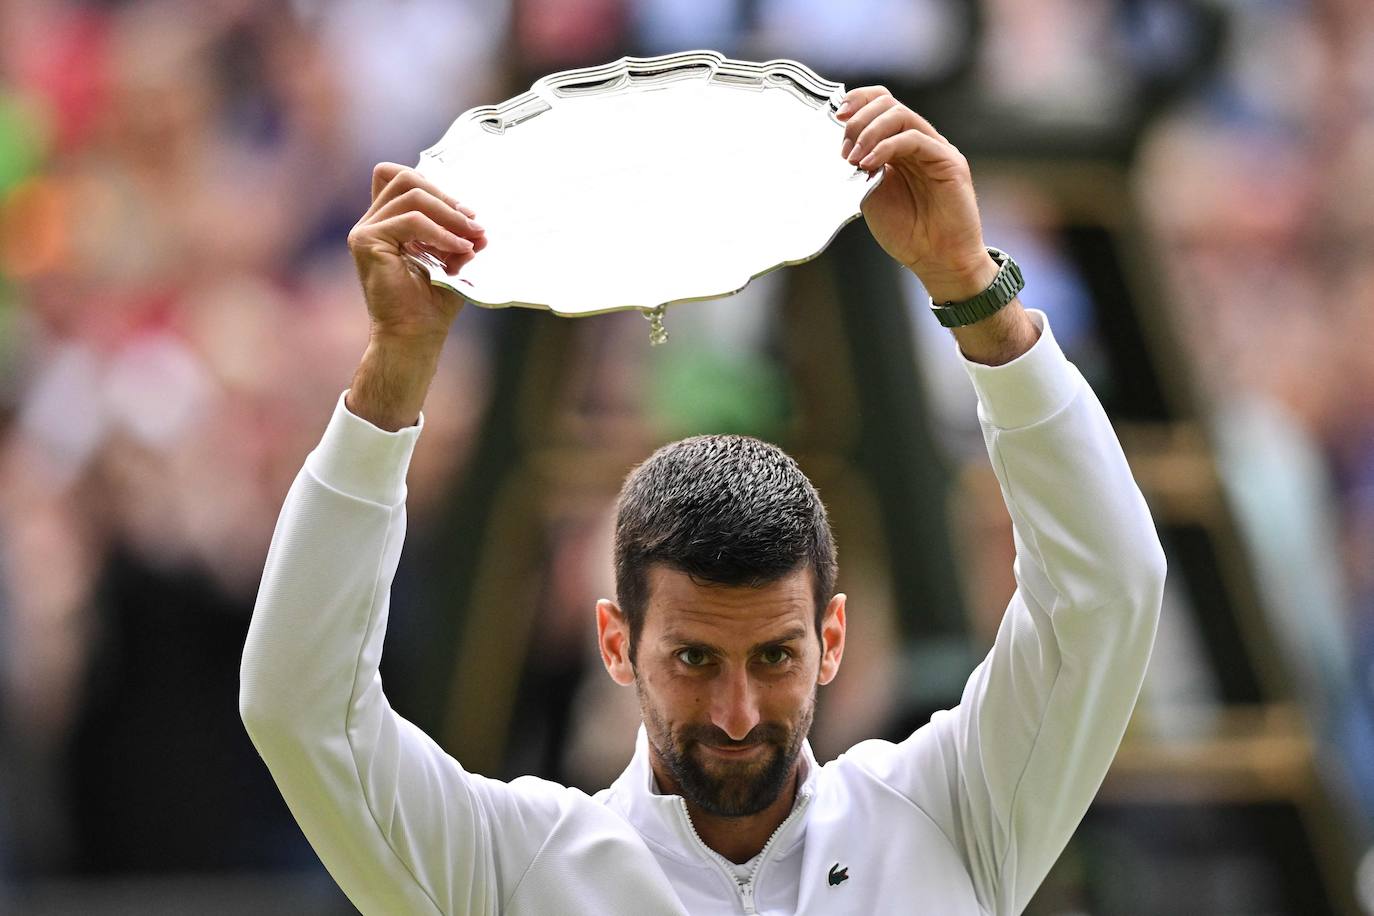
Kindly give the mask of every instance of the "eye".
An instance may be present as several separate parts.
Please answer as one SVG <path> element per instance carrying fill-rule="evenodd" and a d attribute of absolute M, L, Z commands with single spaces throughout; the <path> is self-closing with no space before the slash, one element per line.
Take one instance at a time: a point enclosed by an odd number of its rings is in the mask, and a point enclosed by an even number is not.
<path fill-rule="evenodd" d="M 679 660 L 689 667 L 701 667 L 705 665 L 710 661 L 710 657 L 706 650 L 699 647 L 689 647 L 678 651 L 676 655 Z"/>
<path fill-rule="evenodd" d="M 765 665 L 772 666 L 777 666 L 786 662 L 791 654 L 784 648 L 780 646 L 772 646 L 763 649 L 759 654 L 759 658 Z"/>

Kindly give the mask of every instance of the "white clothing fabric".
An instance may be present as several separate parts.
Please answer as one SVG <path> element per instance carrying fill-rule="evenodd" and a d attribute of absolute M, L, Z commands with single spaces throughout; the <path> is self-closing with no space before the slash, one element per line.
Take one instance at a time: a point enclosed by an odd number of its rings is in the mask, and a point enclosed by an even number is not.
<path fill-rule="evenodd" d="M 1057 345 L 1043 313 L 1031 312 L 1043 333 L 1031 350 L 1000 368 L 964 362 L 976 389 L 986 443 L 1015 527 L 1017 587 L 989 655 L 972 673 L 958 707 L 944 711 L 900 744 L 866 740 L 822 767 L 804 747 L 805 772 L 793 811 L 761 852 L 744 882 L 696 836 L 682 798 L 656 792 L 642 727 L 633 760 L 613 785 L 594 796 L 529 776 L 506 783 L 470 773 L 389 707 L 378 674 L 391 583 L 405 532 L 405 472 L 421 425 L 394 433 L 381 431 L 339 406 L 287 497 L 273 541 L 244 654 L 240 702 L 245 724 L 300 824 L 335 879 L 364 914 L 806 914 L 1013 914 L 1022 910 L 1076 828 L 1116 752 L 1146 670 L 1161 602 L 1165 564 L 1152 522 L 1100 403 Z"/>

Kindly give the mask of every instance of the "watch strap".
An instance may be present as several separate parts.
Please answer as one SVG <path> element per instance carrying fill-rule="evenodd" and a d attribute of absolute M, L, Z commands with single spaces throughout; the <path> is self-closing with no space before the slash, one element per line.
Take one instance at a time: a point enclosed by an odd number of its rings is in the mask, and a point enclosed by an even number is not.
<path fill-rule="evenodd" d="M 993 314 L 1012 301 L 1024 287 L 1024 278 L 1017 263 L 1006 252 L 988 246 L 987 252 L 999 266 L 999 271 L 988 288 L 971 298 L 957 302 L 936 303 L 931 299 L 931 308 L 940 324 L 948 329 L 974 323 Z"/>

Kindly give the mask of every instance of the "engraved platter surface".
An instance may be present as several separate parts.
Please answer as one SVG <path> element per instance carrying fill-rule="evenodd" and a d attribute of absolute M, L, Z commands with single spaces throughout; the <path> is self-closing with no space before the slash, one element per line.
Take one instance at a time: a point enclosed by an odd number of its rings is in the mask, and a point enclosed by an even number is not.
<path fill-rule="evenodd" d="M 562 72 L 539 79 L 530 90 L 499 105 L 472 108 L 457 119 L 437 144 L 422 153 L 417 169 L 474 211 L 487 232 L 488 246 L 452 277 L 435 259 L 417 258 L 433 281 L 487 307 L 524 306 L 575 317 L 626 309 L 652 310 L 673 303 L 738 293 L 754 276 L 818 256 L 846 223 L 860 214 L 860 204 L 881 179 L 846 163 L 839 153 L 844 127 L 834 116 L 845 89 L 794 61 L 747 62 L 731 60 L 714 51 L 695 51 L 649 58 L 626 57 L 606 65 Z"/>

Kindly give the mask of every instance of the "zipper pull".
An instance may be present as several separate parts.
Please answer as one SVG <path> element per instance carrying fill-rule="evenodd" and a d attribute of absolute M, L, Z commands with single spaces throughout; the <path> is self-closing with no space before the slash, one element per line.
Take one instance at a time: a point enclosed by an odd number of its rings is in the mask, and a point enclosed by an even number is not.
<path fill-rule="evenodd" d="M 754 916 L 757 912 L 755 905 L 754 898 L 753 881 L 752 880 L 740 885 L 741 900 L 743 908 L 743 912 L 748 916 Z"/>

